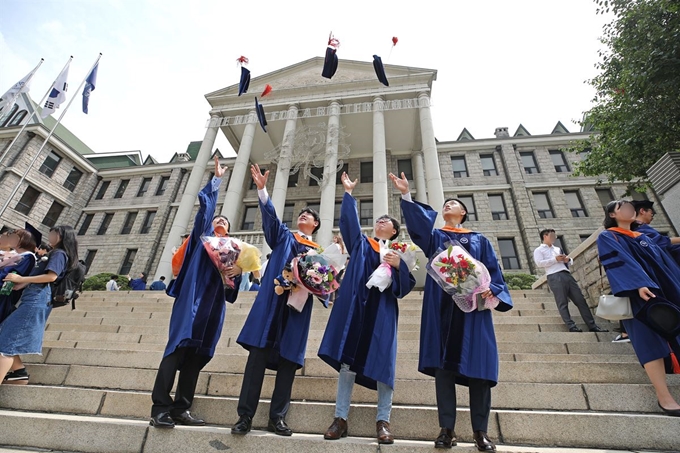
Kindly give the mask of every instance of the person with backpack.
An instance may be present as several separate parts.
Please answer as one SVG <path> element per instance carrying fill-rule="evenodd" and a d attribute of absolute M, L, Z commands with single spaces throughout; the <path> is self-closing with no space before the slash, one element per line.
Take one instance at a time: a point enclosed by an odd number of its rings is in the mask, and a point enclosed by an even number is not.
<path fill-rule="evenodd" d="M 46 322 L 53 307 L 53 283 L 56 288 L 68 271 L 75 270 L 81 266 L 78 261 L 77 242 L 75 231 L 71 226 L 57 226 L 50 229 L 49 242 L 53 249 L 49 254 L 47 260 L 38 262 L 29 276 L 23 276 L 16 274 L 5 275 L 4 281 L 9 281 L 15 284 L 15 288 L 23 290 L 16 309 L 0 325 L 0 376 L 6 376 L 10 369 L 15 368 L 15 373 L 20 372 L 28 378 L 24 366 L 16 370 L 17 364 L 21 364 L 19 355 L 41 355 L 43 339 Z M 36 242 L 41 242 L 38 237 Z"/>

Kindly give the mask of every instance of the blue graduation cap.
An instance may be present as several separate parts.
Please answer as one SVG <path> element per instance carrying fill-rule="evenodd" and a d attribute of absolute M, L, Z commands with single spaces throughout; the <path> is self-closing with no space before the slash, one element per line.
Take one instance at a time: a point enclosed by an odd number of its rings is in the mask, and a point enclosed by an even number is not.
<path fill-rule="evenodd" d="M 267 132 L 266 128 L 267 124 L 263 107 L 258 101 L 256 96 L 255 101 L 255 108 L 257 115 L 258 121 L 262 128 L 265 133 Z"/>
<path fill-rule="evenodd" d="M 42 233 L 36 228 L 29 223 L 27 221 L 25 224 L 25 228 L 34 238 L 36 243 L 36 247 L 40 246 L 42 242 Z"/>
<path fill-rule="evenodd" d="M 243 66 L 241 66 L 241 75 L 239 83 L 239 89 L 238 96 L 240 96 L 245 93 L 246 93 L 249 87 L 250 79 L 251 79 L 250 72 L 248 69 Z"/>
<path fill-rule="evenodd" d="M 387 79 L 381 57 L 377 55 L 373 55 L 373 64 L 375 72 L 379 81 L 385 86 L 389 86 L 389 83 Z"/>
<path fill-rule="evenodd" d="M 338 58 L 336 53 L 338 48 L 340 44 L 339 40 L 335 38 L 331 32 L 329 36 L 326 52 L 322 73 L 322 77 L 326 78 L 331 79 L 337 70 L 338 64 Z"/>

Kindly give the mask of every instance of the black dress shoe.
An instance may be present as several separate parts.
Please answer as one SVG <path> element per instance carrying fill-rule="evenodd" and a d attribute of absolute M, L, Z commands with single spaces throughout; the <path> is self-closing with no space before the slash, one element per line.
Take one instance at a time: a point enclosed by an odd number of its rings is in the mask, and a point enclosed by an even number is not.
<path fill-rule="evenodd" d="M 674 410 L 665 409 L 659 402 L 658 404 L 660 408 L 661 408 L 665 415 L 675 417 L 680 417 L 680 409 L 672 409 Z"/>
<path fill-rule="evenodd" d="M 172 420 L 178 425 L 197 426 L 204 426 L 206 421 L 193 417 L 189 411 L 185 411 L 185 412 L 177 416 L 172 416 Z"/>
<path fill-rule="evenodd" d="M 435 449 L 449 449 L 457 445 L 457 439 L 455 435 L 451 429 L 442 428 L 439 435 L 435 441 Z"/>
<path fill-rule="evenodd" d="M 163 412 L 151 418 L 150 425 L 157 428 L 163 428 L 167 429 L 176 427 L 172 418 L 168 412 Z"/>
<path fill-rule="evenodd" d="M 242 415 L 234 426 L 232 427 L 231 432 L 233 434 L 240 435 L 244 435 L 251 431 L 252 425 L 252 418 L 247 415 Z"/>
<path fill-rule="evenodd" d="M 596 325 L 595 327 L 588 329 L 591 331 L 589 332 L 604 333 L 609 332 L 609 330 L 608 330 Z"/>
<path fill-rule="evenodd" d="M 291 436 L 293 433 L 286 423 L 283 417 L 276 419 L 269 419 L 268 426 L 267 430 L 281 436 Z"/>
<path fill-rule="evenodd" d="M 582 331 L 579 327 L 575 326 L 569 328 L 569 332 L 582 332 Z"/>
<path fill-rule="evenodd" d="M 494 444 L 488 437 L 486 432 L 480 431 L 475 431 L 473 435 L 474 442 L 478 450 L 484 452 L 488 451 L 495 452 L 496 448 Z"/>

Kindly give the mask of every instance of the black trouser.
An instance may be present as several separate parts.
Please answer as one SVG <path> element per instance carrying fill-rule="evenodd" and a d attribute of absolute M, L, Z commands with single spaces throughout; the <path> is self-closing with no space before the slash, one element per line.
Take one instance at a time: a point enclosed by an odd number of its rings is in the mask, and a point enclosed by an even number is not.
<path fill-rule="evenodd" d="M 440 427 L 454 430 L 455 426 L 457 405 L 456 394 L 455 373 L 449 370 L 437 369 L 435 375 L 435 380 L 437 404 Z M 469 378 L 469 389 L 470 411 L 471 422 L 473 431 L 480 431 L 487 432 L 491 406 L 491 382 L 487 380 Z"/>
<path fill-rule="evenodd" d="M 576 281 L 570 272 L 566 271 L 561 271 L 547 276 L 547 280 L 550 290 L 553 292 L 557 307 L 564 322 L 569 328 L 576 326 L 576 324 L 572 319 L 569 311 L 568 304 L 570 299 L 575 304 L 579 311 L 583 320 L 590 330 L 596 326 L 595 321 L 592 313 Z"/>
<path fill-rule="evenodd" d="M 173 416 L 177 416 L 190 409 L 194 398 L 199 373 L 212 358 L 208 356 L 195 354 L 196 348 L 185 348 L 179 347 L 174 352 L 163 358 L 159 366 L 152 394 L 153 405 L 151 415 L 153 417 L 164 412 L 168 412 Z M 176 373 L 179 369 L 179 378 L 174 400 L 170 395 L 175 379 Z"/>
<path fill-rule="evenodd" d="M 254 418 L 257 409 L 264 379 L 267 362 L 270 355 L 270 349 L 254 348 L 250 350 L 244 374 L 237 410 L 239 416 L 246 415 Z M 269 415 L 270 419 L 285 418 L 289 408 L 293 383 L 298 365 L 281 357 L 277 369 L 274 389 L 271 400 Z"/>

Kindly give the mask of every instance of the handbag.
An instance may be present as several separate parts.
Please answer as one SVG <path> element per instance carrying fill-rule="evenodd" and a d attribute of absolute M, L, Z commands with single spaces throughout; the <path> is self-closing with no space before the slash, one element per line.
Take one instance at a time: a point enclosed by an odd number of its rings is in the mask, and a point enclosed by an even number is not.
<path fill-rule="evenodd" d="M 601 294 L 599 298 L 599 302 L 595 314 L 599 317 L 611 321 L 619 321 L 633 318 L 634 317 L 629 297 L 619 297 L 612 295 Z M 601 292 L 604 293 L 602 266 L 600 264 L 599 268 L 601 280 L 600 285 Z"/>

